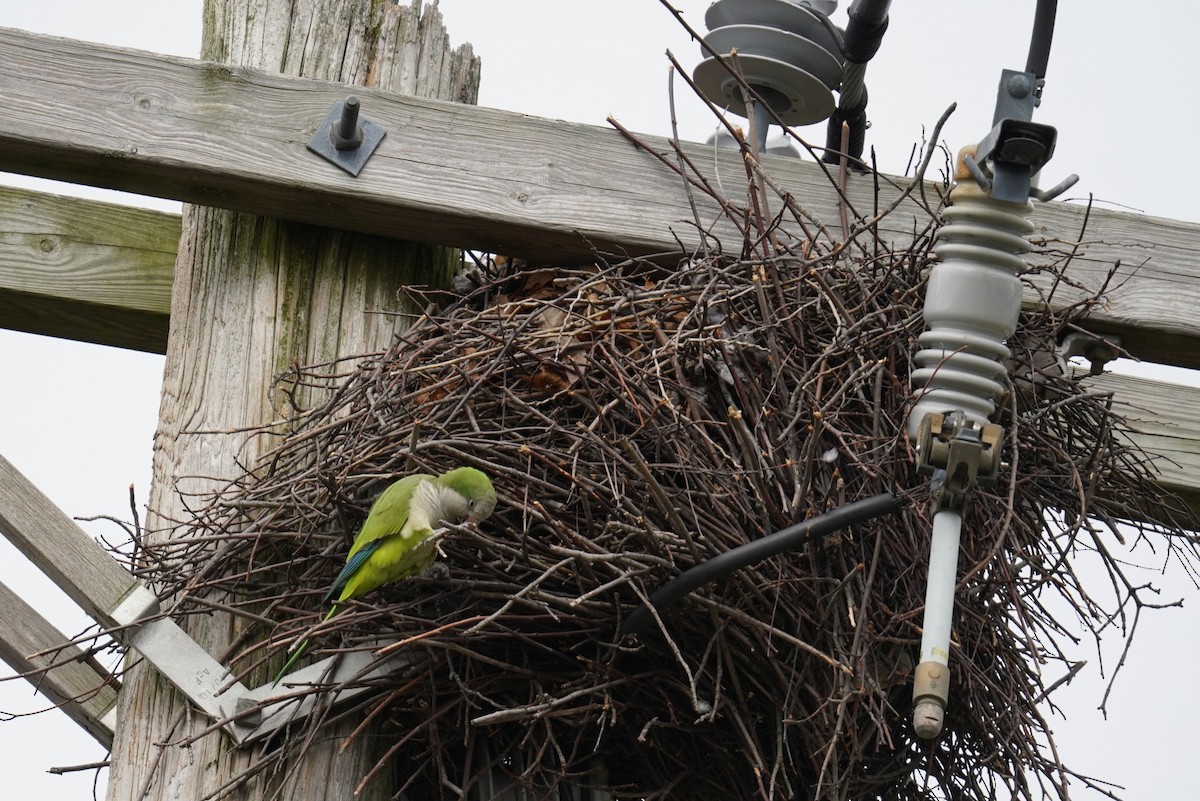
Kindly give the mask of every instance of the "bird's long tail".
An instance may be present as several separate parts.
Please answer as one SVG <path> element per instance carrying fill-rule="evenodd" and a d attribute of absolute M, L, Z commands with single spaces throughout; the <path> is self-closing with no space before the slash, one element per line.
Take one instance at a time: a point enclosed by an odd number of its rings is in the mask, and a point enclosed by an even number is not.
<path fill-rule="evenodd" d="M 273 684 L 278 684 L 298 659 L 306 653 L 309 643 L 309 638 L 304 638 L 294 649 L 291 655 L 284 664 L 276 676 Z M 337 604 L 334 604 L 322 621 L 323 624 L 332 618 L 338 610 Z"/>

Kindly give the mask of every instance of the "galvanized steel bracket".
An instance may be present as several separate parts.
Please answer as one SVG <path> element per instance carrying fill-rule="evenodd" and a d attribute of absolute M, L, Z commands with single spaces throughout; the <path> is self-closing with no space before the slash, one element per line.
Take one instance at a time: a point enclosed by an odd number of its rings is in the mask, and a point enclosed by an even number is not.
<path fill-rule="evenodd" d="M 232 719 L 225 722 L 225 728 L 236 744 L 243 745 L 270 736 L 280 730 L 299 723 L 315 711 L 325 709 L 377 688 L 381 679 L 395 673 L 412 669 L 417 665 L 403 652 L 390 653 L 382 657 L 371 651 L 352 651 L 325 659 L 289 674 L 280 680 L 248 691 L 243 689 L 225 703 L 232 709 Z M 379 643 L 380 648 L 386 652 L 386 643 Z M 320 687 L 322 692 L 313 692 L 314 687 Z"/>
<path fill-rule="evenodd" d="M 1121 357 L 1121 337 L 1109 335 L 1103 337 L 1085 332 L 1071 332 L 1064 336 L 1059 344 L 1058 355 L 1063 363 L 1063 371 L 1067 373 L 1066 362 L 1077 355 L 1089 361 L 1089 373 L 1094 376 L 1102 374 L 1107 363 Z"/>
<path fill-rule="evenodd" d="M 386 643 L 379 643 L 382 655 L 369 651 L 355 651 L 327 658 L 287 675 L 283 679 L 250 690 L 194 640 L 175 621 L 162 615 L 157 596 L 139 583 L 110 614 L 122 629 L 115 633 L 123 643 L 139 653 L 206 715 L 222 725 L 236 744 L 245 745 L 301 721 L 318 708 L 328 708 L 372 689 L 387 675 L 412 668 L 413 663 L 404 653 L 390 653 Z"/>
<path fill-rule="evenodd" d="M 991 164 L 992 179 L 975 177 L 994 199 L 1014 203 L 1026 204 L 1031 194 L 1032 177 L 1052 158 L 1056 140 L 1056 129 L 1052 126 L 1032 122 L 1033 111 L 1039 105 L 1042 80 L 1032 73 L 1004 69 L 998 89 L 992 129 L 978 144 L 974 158 L 981 164 Z"/>
<path fill-rule="evenodd" d="M 307 144 L 308 149 L 356 177 L 361 171 L 387 133 L 383 127 L 365 118 L 360 116 L 360 102 L 356 96 L 351 95 L 344 100 L 335 103 Z"/>

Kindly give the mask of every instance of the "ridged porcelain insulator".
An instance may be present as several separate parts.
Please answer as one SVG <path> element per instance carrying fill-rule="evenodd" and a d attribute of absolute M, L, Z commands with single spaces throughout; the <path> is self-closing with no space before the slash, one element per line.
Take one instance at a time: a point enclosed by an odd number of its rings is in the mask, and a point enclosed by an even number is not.
<path fill-rule="evenodd" d="M 987 422 L 1004 390 L 1006 369 L 1002 361 L 1011 354 L 1005 343 L 1015 330 L 1020 310 L 1022 290 L 1019 275 L 1027 268 L 1023 257 L 1031 248 L 1028 237 L 1034 229 L 1028 218 L 1033 206 L 993 200 L 965 168 L 962 158 L 973 151 L 966 148 L 959 156 L 956 184 L 950 195 L 952 204 L 942 212 L 947 222 L 941 229 L 934 250 L 939 262 L 932 268 L 926 290 L 924 317 L 928 330 L 919 336 L 920 349 L 914 358 L 919 367 L 910 375 L 916 400 L 907 420 L 909 436 L 915 438 L 924 414 L 959 409 L 978 424 Z"/>
<path fill-rule="evenodd" d="M 701 49 L 702 60 L 694 70 L 694 81 L 702 93 L 716 105 L 744 117 L 750 116 L 740 82 L 720 60 L 711 56 L 708 47 L 733 63 L 738 71 L 786 125 L 804 125 L 827 119 L 835 109 L 833 93 L 841 84 L 843 67 L 838 37 L 829 30 L 824 17 L 838 5 L 826 0 L 718 0 L 706 10 L 705 19 L 709 32 L 704 38 L 707 46 Z M 763 119 L 764 126 L 774 122 L 768 114 Z"/>

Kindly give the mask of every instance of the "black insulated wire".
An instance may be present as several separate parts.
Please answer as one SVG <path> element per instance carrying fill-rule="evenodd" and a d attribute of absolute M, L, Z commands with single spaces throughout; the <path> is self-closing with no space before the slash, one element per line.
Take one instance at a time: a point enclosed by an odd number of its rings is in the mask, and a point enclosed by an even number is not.
<path fill-rule="evenodd" d="M 848 126 L 849 135 L 846 144 L 845 155 L 852 168 L 860 168 L 862 154 L 865 147 L 865 136 L 867 128 L 866 106 L 867 102 L 867 94 L 864 88 L 861 100 L 857 108 L 849 109 L 837 108 L 827 121 L 827 143 L 823 161 L 829 164 L 838 164 L 843 156 L 842 150 L 843 146 L 842 127 L 844 123 Z"/>
<path fill-rule="evenodd" d="M 859 73 L 853 85 L 844 80 L 838 109 L 828 122 L 824 163 L 837 164 L 843 156 L 842 124 L 848 124 L 850 138 L 844 155 L 854 168 L 859 168 L 865 143 L 867 94 Z M 848 11 L 848 22 L 841 43 L 842 56 L 846 64 L 865 64 L 873 58 L 878 50 L 889 23 L 888 11 L 892 0 L 855 0 Z"/>
<path fill-rule="evenodd" d="M 648 602 L 660 613 L 673 606 L 694 590 L 708 583 L 725 577 L 741 569 L 775 555 L 798 548 L 810 540 L 859 524 L 894 511 L 900 507 L 902 501 L 891 493 L 885 493 L 848 504 L 733 549 L 692 567 L 654 592 Z M 652 620 L 649 608 L 642 604 L 630 615 L 622 629 L 622 636 L 641 633 Z"/>
<path fill-rule="evenodd" d="M 1038 0 L 1035 12 L 1034 25 L 1025 72 L 1034 74 L 1036 78 L 1043 79 L 1047 69 L 1056 18 L 1057 0 Z"/>
<path fill-rule="evenodd" d="M 861 64 L 867 63 L 877 52 L 889 24 L 888 11 L 890 0 L 857 0 L 848 11 L 849 17 L 842 44 L 843 54 L 846 61 Z"/>

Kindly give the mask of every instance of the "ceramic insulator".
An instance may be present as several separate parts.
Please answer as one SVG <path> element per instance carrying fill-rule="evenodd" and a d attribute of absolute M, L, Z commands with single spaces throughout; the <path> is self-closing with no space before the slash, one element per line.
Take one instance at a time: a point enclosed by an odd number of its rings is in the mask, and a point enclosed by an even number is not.
<path fill-rule="evenodd" d="M 960 169 L 949 207 L 943 212 L 947 222 L 940 230 L 935 252 L 939 260 L 930 273 L 923 313 L 928 330 L 919 336 L 920 349 L 914 358 L 918 366 L 911 375 L 916 401 L 908 417 L 908 432 L 914 439 L 924 414 L 960 409 L 979 425 L 987 421 L 1005 387 L 1006 368 L 1002 361 L 1011 354 L 1005 343 L 1015 330 L 1021 305 L 1021 273 L 1027 268 L 1023 257 L 1030 249 L 1028 237 L 1034 228 L 1027 218 L 1033 206 L 993 200 L 964 169 Z"/>

